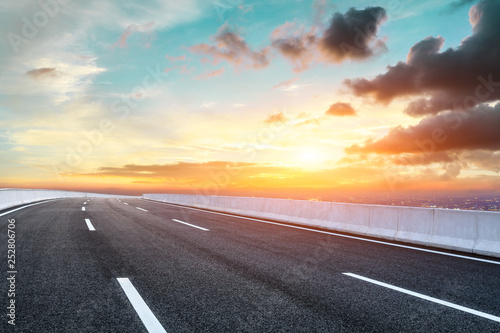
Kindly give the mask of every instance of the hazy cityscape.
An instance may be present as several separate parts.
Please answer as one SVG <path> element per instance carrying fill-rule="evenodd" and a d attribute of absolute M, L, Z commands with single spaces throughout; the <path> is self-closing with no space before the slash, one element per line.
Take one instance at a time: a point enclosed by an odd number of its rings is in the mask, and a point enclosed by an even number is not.
<path fill-rule="evenodd" d="M 467 194 L 459 195 L 455 194 L 451 195 L 441 194 L 434 195 L 430 194 L 423 194 L 419 195 L 411 194 L 402 195 L 380 194 L 373 194 L 350 196 L 329 200 L 328 201 L 350 202 L 352 203 L 385 205 L 437 208 L 488 211 L 500 211 L 500 193 L 484 193 L 482 194 Z"/>

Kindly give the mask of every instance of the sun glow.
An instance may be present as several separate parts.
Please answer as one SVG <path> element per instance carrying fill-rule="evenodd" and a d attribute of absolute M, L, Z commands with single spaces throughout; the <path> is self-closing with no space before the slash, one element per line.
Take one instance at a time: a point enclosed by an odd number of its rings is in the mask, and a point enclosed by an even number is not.
<path fill-rule="evenodd" d="M 294 163 L 296 166 L 310 169 L 314 169 L 321 168 L 325 162 L 326 154 L 320 148 L 314 147 L 301 147 L 295 150 Z"/>

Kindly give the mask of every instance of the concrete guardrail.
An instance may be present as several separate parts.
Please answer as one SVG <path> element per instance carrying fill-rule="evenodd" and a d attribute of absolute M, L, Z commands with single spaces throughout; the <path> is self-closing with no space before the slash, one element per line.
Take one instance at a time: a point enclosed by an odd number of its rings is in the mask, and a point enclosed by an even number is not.
<path fill-rule="evenodd" d="M 242 197 L 189 195 L 170 194 L 144 194 L 142 198 L 151 200 L 200 208 L 258 218 L 323 228 L 331 230 L 403 242 L 448 249 L 496 257 L 500 257 L 500 212 L 493 212 L 387 206 L 309 201 L 300 200 Z"/>
<path fill-rule="evenodd" d="M 80 197 L 124 197 L 133 198 L 130 196 L 123 196 L 103 194 L 93 193 L 51 190 L 21 189 L 0 189 L 0 210 L 20 205 L 27 204 L 43 200 L 63 198 Z"/>

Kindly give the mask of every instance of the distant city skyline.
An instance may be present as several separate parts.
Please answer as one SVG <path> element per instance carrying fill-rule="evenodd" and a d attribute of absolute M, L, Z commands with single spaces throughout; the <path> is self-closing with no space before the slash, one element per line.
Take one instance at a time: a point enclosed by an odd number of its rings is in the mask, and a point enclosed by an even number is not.
<path fill-rule="evenodd" d="M 276 0 L 257 2 L 243 0 L 133 1 L 0 1 L 1 32 L 0 53 L 0 187 L 61 189 L 132 194 L 155 192 L 176 192 L 202 194 L 263 195 L 304 198 L 333 197 L 343 191 L 383 193 L 438 192 L 454 193 L 500 191 L 500 61 L 500 2 L 493 0 L 471 1 L 390 1 Z"/>

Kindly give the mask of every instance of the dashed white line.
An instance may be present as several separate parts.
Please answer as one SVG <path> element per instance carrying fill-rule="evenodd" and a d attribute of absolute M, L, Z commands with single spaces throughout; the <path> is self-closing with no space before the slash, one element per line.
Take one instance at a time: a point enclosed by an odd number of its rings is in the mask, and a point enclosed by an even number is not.
<path fill-rule="evenodd" d="M 124 202 L 125 205 L 130 205 L 128 203 Z"/>
<path fill-rule="evenodd" d="M 176 219 L 172 219 L 172 221 L 174 221 L 180 223 L 196 228 L 206 231 L 208 231 L 210 230 L 199 226 L 198 226 L 182 221 Z"/>
<path fill-rule="evenodd" d="M 89 230 L 91 231 L 95 231 L 95 229 L 90 220 L 89 219 L 85 219 L 85 221 Z"/>
<path fill-rule="evenodd" d="M 82 207 L 82 211 L 86 211 L 85 207 Z"/>
<path fill-rule="evenodd" d="M 398 287 L 382 282 L 351 273 L 342 273 L 345 275 L 349 276 L 371 283 L 403 293 L 416 297 L 439 304 L 452 308 L 478 316 L 498 322 L 500 322 L 500 317 L 499 317 L 458 305 L 432 297 Z"/>
<path fill-rule="evenodd" d="M 138 207 L 135 207 L 138 209 L 143 211 L 148 212 L 148 210 Z"/>
<path fill-rule="evenodd" d="M 354 236 L 347 235 L 334 232 L 314 229 L 304 227 L 273 222 L 255 218 L 240 216 L 196 208 L 156 201 L 148 199 L 147 201 L 155 203 L 177 207 L 184 209 L 190 209 L 212 214 L 227 216 L 239 219 L 251 220 L 253 221 L 270 224 L 313 232 L 331 235 L 344 238 L 353 239 L 396 247 L 409 249 L 424 252 L 438 254 L 453 257 L 470 260 L 500 265 L 500 261 L 497 261 L 479 258 L 439 251 L 412 246 L 393 243 Z"/>
<path fill-rule="evenodd" d="M 88 202 L 84 202 L 84 205 L 88 204 L 86 203 Z"/>
<path fill-rule="evenodd" d="M 117 278 L 117 280 L 127 296 L 130 302 L 139 316 L 147 330 L 151 333 L 167 333 L 163 327 L 138 292 L 131 282 L 128 278 Z"/>

